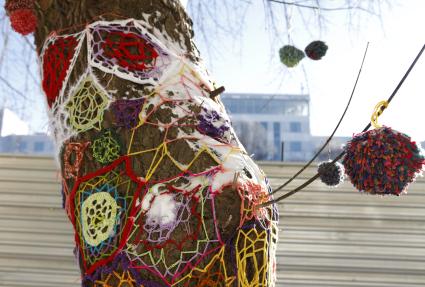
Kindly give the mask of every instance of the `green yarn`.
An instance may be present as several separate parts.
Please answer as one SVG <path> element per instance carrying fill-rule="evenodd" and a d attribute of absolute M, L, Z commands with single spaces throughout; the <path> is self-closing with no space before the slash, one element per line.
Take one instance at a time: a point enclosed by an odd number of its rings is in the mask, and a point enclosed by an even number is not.
<path fill-rule="evenodd" d="M 289 68 L 295 67 L 305 56 L 304 52 L 301 50 L 293 46 L 289 45 L 284 45 L 279 51 L 280 58 L 281 62 Z"/>
<path fill-rule="evenodd" d="M 94 141 L 91 148 L 93 156 L 98 162 L 102 164 L 106 164 L 110 163 L 115 160 L 120 156 L 121 152 L 121 146 L 116 138 L 113 134 L 111 130 L 106 130 Z"/>

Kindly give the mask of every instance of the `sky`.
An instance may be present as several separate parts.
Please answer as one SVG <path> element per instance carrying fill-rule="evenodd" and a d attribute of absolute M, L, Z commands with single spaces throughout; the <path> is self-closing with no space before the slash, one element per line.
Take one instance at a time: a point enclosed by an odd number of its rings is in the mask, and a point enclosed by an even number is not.
<path fill-rule="evenodd" d="M 326 19 L 326 28 L 319 30 L 311 20 L 307 26 L 296 17 L 292 20 L 290 33 L 293 44 L 302 49 L 313 40 L 324 40 L 329 47 L 327 55 L 320 61 L 304 59 L 299 66 L 292 69 L 285 68 L 279 61 L 278 51 L 280 47 L 288 43 L 288 31 L 284 30 L 272 36 L 266 25 L 267 20 L 264 16 L 262 0 L 251 0 L 251 4 L 247 12 L 244 25 L 238 30 L 218 35 L 211 33 L 207 42 L 196 32 L 195 39 L 208 68 L 218 84 L 225 86 L 227 92 L 246 93 L 290 94 L 309 93 L 311 100 L 310 108 L 311 131 L 313 135 L 330 135 L 344 109 L 354 84 L 367 42 L 371 43 L 353 101 L 344 120 L 336 135 L 348 136 L 361 131 L 368 122 L 376 103 L 389 97 L 425 41 L 422 30 L 425 25 L 425 18 L 422 13 L 425 9 L 425 1 L 419 0 L 387 1 L 394 4 L 391 9 L 385 8 L 382 12 L 381 22 L 377 17 L 365 17 L 356 22 L 356 26 L 348 29 L 346 12 L 323 12 Z M 388 108 L 379 119 L 380 123 L 408 134 L 418 141 L 425 141 L 424 113 L 425 101 L 425 56 L 424 54 Z M 43 97 L 40 93 L 36 102 L 29 104 L 31 112 L 26 114 L 30 132 L 46 131 L 47 122 Z M 224 14 L 216 19 L 218 24 L 226 26 Z M 11 125 L 7 119 L 5 125 Z M 33 92 L 39 93 L 39 88 Z"/>
<path fill-rule="evenodd" d="M 287 31 L 283 31 L 280 37 L 271 37 L 266 25 L 261 1 L 254 0 L 246 15 L 246 24 L 240 32 L 242 36 L 233 41 L 234 35 L 223 36 L 219 43 L 220 47 L 214 56 L 200 40 L 200 49 L 213 76 L 219 85 L 225 86 L 227 92 L 246 93 L 309 93 L 311 98 L 311 132 L 315 135 L 329 135 L 333 130 L 344 109 L 353 88 L 367 42 L 369 42 L 369 48 L 353 101 L 336 135 L 343 136 L 350 136 L 361 131 L 369 121 L 376 103 L 389 97 L 425 42 L 423 29 L 425 22 L 423 15 L 425 8 L 425 0 L 409 0 L 399 1 L 389 9 L 383 9 L 381 18 L 361 19 L 355 26 L 348 30 L 346 12 L 323 12 L 328 20 L 327 27 L 320 31 L 313 25 L 309 26 L 310 33 L 301 21 L 293 19 L 290 33 L 293 44 L 302 49 L 312 40 L 323 40 L 329 47 L 327 55 L 320 61 L 304 59 L 301 65 L 291 69 L 285 68 L 278 60 L 278 49 L 289 42 Z M 379 123 L 408 134 L 415 140 L 425 141 L 424 109 L 425 105 L 425 53 L 415 67 L 385 112 L 379 119 Z"/>
<path fill-rule="evenodd" d="M 8 109 L 5 109 L 4 112 L 3 118 L 6 122 L 1 131 L 1 132 L 0 136 L 17 135 L 25 135 L 29 133 L 29 127 L 27 123 L 22 120 L 13 112 Z"/>

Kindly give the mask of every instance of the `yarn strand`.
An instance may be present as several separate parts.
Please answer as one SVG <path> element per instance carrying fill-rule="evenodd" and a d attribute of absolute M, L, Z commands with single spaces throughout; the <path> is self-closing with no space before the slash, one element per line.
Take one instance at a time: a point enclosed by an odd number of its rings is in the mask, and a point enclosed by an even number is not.
<path fill-rule="evenodd" d="M 261 208 L 269 205 L 277 203 L 293 195 L 302 190 L 309 185 L 319 177 L 319 173 L 317 173 L 304 183 L 298 187 L 277 198 L 273 200 L 269 201 L 257 206 L 257 208 Z M 423 53 L 425 49 L 425 43 L 421 49 L 400 81 L 393 92 L 388 99 L 387 102 L 390 103 L 395 96 L 402 85 L 419 59 Z M 334 163 L 343 157 L 346 151 L 343 151 L 331 162 Z M 370 121 L 363 130 L 362 132 L 367 131 L 371 126 Z M 289 183 L 289 182 L 278 188 L 275 192 L 281 189 Z M 383 105 L 381 108 L 381 113 L 387 108 Z M 295 178 L 291 178 L 291 181 L 294 179 Z"/>
<path fill-rule="evenodd" d="M 328 138 L 326 141 L 316 153 L 310 160 L 307 164 L 306 164 L 295 174 L 283 184 L 271 193 L 274 194 L 285 187 L 286 186 L 291 182 L 308 167 L 312 164 L 312 163 L 319 155 L 322 152 L 332 139 L 334 135 L 338 129 L 341 123 L 344 118 L 347 111 L 350 105 L 357 86 L 358 81 L 361 74 L 365 59 L 367 54 L 369 43 L 369 41 L 366 46 L 365 50 L 359 71 L 349 99 L 346 106 L 344 111 L 337 124 L 332 133 Z"/>

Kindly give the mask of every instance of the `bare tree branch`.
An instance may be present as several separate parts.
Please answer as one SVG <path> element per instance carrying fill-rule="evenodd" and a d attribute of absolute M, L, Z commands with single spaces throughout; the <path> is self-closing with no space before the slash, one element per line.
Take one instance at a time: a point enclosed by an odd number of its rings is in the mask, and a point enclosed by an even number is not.
<path fill-rule="evenodd" d="M 0 75 L 0 81 L 6 85 L 9 89 L 13 91 L 17 94 L 23 98 L 23 99 L 28 101 L 29 100 L 24 93 L 17 89 L 4 78 Z"/>
<path fill-rule="evenodd" d="M 332 11 L 351 10 L 355 9 L 360 10 L 369 13 L 374 14 L 372 15 L 379 16 L 372 11 L 357 5 L 353 6 L 349 6 L 330 8 L 320 6 L 319 2 L 317 1 L 316 0 L 317 5 L 315 6 L 302 4 L 298 2 L 291 2 L 280 0 L 268 0 L 266 1 L 287 5 L 296 6 L 302 8 L 306 8 L 321 11 Z"/>
<path fill-rule="evenodd" d="M 29 47 L 32 47 L 30 48 L 34 51 L 36 51 L 36 46 L 35 48 L 34 44 L 29 41 L 28 37 L 23 37 L 26 43 Z"/>

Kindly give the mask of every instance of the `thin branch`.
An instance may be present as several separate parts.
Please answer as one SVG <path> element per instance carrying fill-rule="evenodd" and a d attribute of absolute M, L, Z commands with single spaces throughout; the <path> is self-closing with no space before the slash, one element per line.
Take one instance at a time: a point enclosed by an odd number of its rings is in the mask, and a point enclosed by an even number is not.
<path fill-rule="evenodd" d="M 23 99 L 28 100 L 29 100 L 26 96 L 25 94 L 24 94 L 20 91 L 14 87 L 4 78 L 0 75 L 0 81 L 4 83 L 7 87 L 22 97 Z"/>
<path fill-rule="evenodd" d="M 282 185 L 272 192 L 271 194 L 274 194 L 286 186 L 291 182 L 308 167 L 311 165 L 311 164 L 319 155 L 329 143 L 338 129 L 341 123 L 344 118 L 349 107 L 356 89 L 362 70 L 367 53 L 369 44 L 369 41 L 366 46 L 365 50 L 359 71 L 354 85 L 350 96 L 344 111 L 339 120 L 331 135 L 329 136 L 327 140 L 322 146 L 310 160 L 307 164 L 304 165 L 301 169 Z"/>
<path fill-rule="evenodd" d="M 296 6 L 302 8 L 306 8 L 321 11 L 333 11 L 350 10 L 357 9 L 371 14 L 376 15 L 375 13 L 371 11 L 358 6 L 349 6 L 332 8 L 322 7 L 318 5 L 317 6 L 301 4 L 296 2 L 291 2 L 280 0 L 267 0 L 267 1 L 280 4 Z"/>
<path fill-rule="evenodd" d="M 36 51 L 36 46 L 35 48 L 34 44 L 29 41 L 28 37 L 23 37 L 26 43 L 29 47 L 32 47 L 30 48 L 34 51 Z"/>
<path fill-rule="evenodd" d="M 9 36 L 8 34 L 4 34 L 4 40 L 2 46 L 2 51 L 0 55 L 0 68 L 2 64 L 6 54 L 7 49 L 8 51 Z"/>

